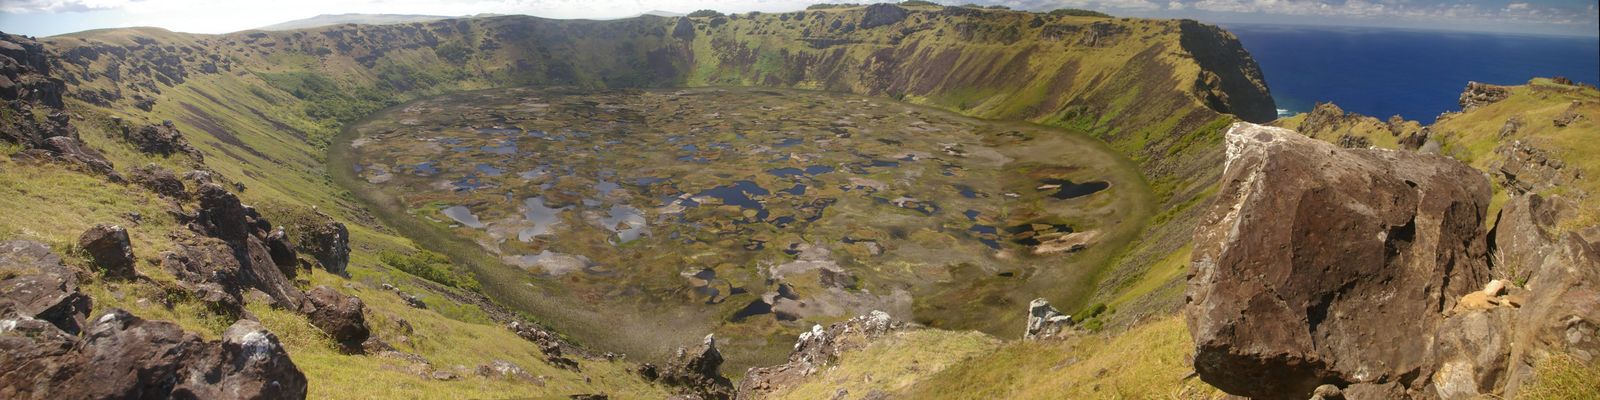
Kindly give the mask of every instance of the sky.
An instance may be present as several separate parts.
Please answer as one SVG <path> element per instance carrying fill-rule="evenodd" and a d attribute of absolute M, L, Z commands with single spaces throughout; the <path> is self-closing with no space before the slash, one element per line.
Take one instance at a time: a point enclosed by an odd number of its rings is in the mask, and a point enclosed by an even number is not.
<path fill-rule="evenodd" d="M 0 0 L 0 31 L 37 36 L 46 36 L 92 29 L 137 26 L 154 26 L 176 31 L 196 33 L 227 33 L 325 14 L 356 13 L 409 14 L 457 16 L 485 13 L 531 15 L 549 18 L 609 19 L 627 17 L 654 10 L 683 13 L 707 8 L 725 12 L 775 12 L 799 10 L 816 2 L 875 2 L 865 0 L 248 0 Z M 1600 37 L 1600 9 L 1597 0 L 935 0 L 942 4 L 1003 5 L 1014 9 L 1040 11 L 1061 8 L 1092 9 L 1120 16 L 1172 18 L 1190 18 L 1212 23 L 1266 23 L 1288 25 L 1337 25 Z"/>

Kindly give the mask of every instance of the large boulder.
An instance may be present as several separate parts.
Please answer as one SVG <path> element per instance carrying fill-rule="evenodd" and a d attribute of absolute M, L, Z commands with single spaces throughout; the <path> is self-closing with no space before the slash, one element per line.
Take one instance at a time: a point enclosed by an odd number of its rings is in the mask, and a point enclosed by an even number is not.
<path fill-rule="evenodd" d="M 1231 394 L 1262 398 L 1309 398 L 1316 387 L 1327 383 L 1361 392 L 1411 396 L 1423 391 L 1435 369 L 1434 338 L 1447 313 L 1464 294 L 1480 289 L 1490 280 L 1484 224 L 1490 184 L 1481 173 L 1446 157 L 1396 151 L 1342 148 L 1283 129 L 1239 123 L 1227 132 L 1226 164 L 1221 190 L 1196 233 L 1185 315 L 1196 346 L 1194 365 L 1201 379 Z"/>
<path fill-rule="evenodd" d="M 299 226 L 300 234 L 299 249 L 314 257 L 327 272 L 343 275 L 348 264 L 350 253 L 349 245 L 350 235 L 348 230 L 344 224 L 333 219 L 325 214 L 317 213 L 322 221 Z"/>
<path fill-rule="evenodd" d="M 76 334 L 82 330 L 91 307 L 90 298 L 78 291 L 76 271 L 62 263 L 61 258 L 44 245 L 36 242 L 21 240 L 0 243 L 0 318 L 20 317 L 48 322 L 67 334 Z"/>
<path fill-rule="evenodd" d="M 198 230 L 223 241 L 231 248 L 240 270 L 239 280 L 249 287 L 253 287 L 267 293 L 278 306 L 294 309 L 303 303 L 303 295 L 274 261 L 266 241 L 272 226 L 252 208 L 242 204 L 236 195 L 218 184 L 201 184 L 198 190 L 199 209 L 196 220 Z"/>
<path fill-rule="evenodd" d="M 716 346 L 713 335 L 707 335 L 702 344 L 692 347 L 680 347 L 669 360 L 665 367 L 660 371 L 659 381 L 667 385 L 678 387 L 681 393 L 698 396 L 706 400 L 724 400 L 731 399 L 734 393 L 731 381 L 720 374 L 720 367 L 724 360 Z"/>
<path fill-rule="evenodd" d="M 1062 313 L 1053 307 L 1046 299 L 1041 298 L 1030 301 L 1026 328 L 1023 336 L 1023 340 L 1034 340 L 1048 338 L 1058 335 L 1064 330 L 1070 327 L 1073 322 L 1071 316 Z"/>
<path fill-rule="evenodd" d="M 162 268 L 172 273 L 188 291 L 195 294 L 196 298 L 216 309 L 233 313 L 241 312 L 243 303 L 242 293 L 246 286 L 240 275 L 240 264 L 229 245 L 217 238 L 199 237 L 178 241 L 172 250 L 160 253 L 160 264 Z"/>
<path fill-rule="evenodd" d="M 841 355 L 846 351 L 863 347 L 875 339 L 905 328 L 905 324 L 893 320 L 888 313 L 873 310 L 870 314 L 854 317 L 844 322 L 836 323 L 824 328 L 820 325 L 814 325 L 810 331 L 801 333 L 786 362 L 775 366 L 751 368 L 739 383 L 737 393 L 739 399 L 760 398 L 767 394 L 805 382 L 805 378 L 820 372 L 825 368 L 836 363 Z"/>
<path fill-rule="evenodd" d="M 122 398 L 287 399 L 305 398 L 306 378 L 294 365 L 274 335 L 253 321 L 241 320 L 228 329 L 221 342 L 207 342 L 169 322 L 147 321 L 121 310 L 112 310 L 98 318 L 81 339 L 26 317 L 7 319 L 0 322 L 18 328 L 0 331 L 0 399 Z"/>
<path fill-rule="evenodd" d="M 281 227 L 270 232 L 265 238 L 265 243 L 268 249 L 269 256 L 273 262 L 287 278 L 293 279 L 297 275 L 299 262 L 296 249 L 288 235 Z"/>
<path fill-rule="evenodd" d="M 1458 99 L 1458 104 L 1464 111 L 1498 102 L 1510 96 L 1510 87 L 1474 82 L 1469 82 L 1468 85 L 1460 95 Z"/>
<path fill-rule="evenodd" d="M 86 252 L 94 261 L 98 265 L 105 270 L 105 274 L 110 277 L 123 278 L 132 278 L 135 274 L 134 267 L 136 262 L 128 233 L 122 226 L 108 224 L 98 224 L 82 233 L 78 240 L 78 246 Z"/>
<path fill-rule="evenodd" d="M 370 330 L 365 321 L 362 302 L 359 298 L 343 294 L 328 286 L 319 286 L 306 293 L 306 311 L 308 319 L 312 324 L 328 334 L 347 351 L 352 352 L 360 351 L 362 345 L 370 336 Z"/>

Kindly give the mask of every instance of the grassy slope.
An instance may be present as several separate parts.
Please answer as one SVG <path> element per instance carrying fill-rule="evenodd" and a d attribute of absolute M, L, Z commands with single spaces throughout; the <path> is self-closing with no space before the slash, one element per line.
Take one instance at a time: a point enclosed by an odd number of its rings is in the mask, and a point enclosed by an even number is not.
<path fill-rule="evenodd" d="M 102 105 L 73 100 L 86 141 L 107 151 L 121 169 L 154 161 L 182 171 L 186 161 L 145 156 L 107 137 L 109 116 L 144 122 L 172 119 L 208 156 L 206 165 L 249 187 L 242 195 L 248 203 L 301 209 L 317 207 L 352 225 L 354 286 L 334 285 L 368 299 L 380 336 L 393 340 L 402 334 L 389 319 L 402 317 L 418 330 L 409 336 L 416 351 L 442 367 L 486 362 L 488 357 L 508 357 L 541 375 L 545 365 L 527 358 L 532 346 L 491 325 L 472 307 L 426 311 L 410 309 L 371 287 L 388 281 L 410 292 L 426 293 L 410 276 L 378 264 L 375 254 L 384 250 L 409 251 L 419 246 L 374 222 L 348 194 L 329 182 L 319 146 L 334 135 L 339 122 L 307 116 L 306 101 L 266 79 L 297 73 L 329 77 L 345 91 L 380 90 L 395 101 L 456 90 L 523 84 L 602 86 L 733 84 L 811 87 L 901 98 L 981 117 L 1017 119 L 1090 130 L 1143 165 L 1169 211 L 1154 218 L 1164 223 L 1138 242 L 1098 290 L 1060 289 L 1048 297 L 1067 305 L 1107 302 L 1117 305 L 1141 303 L 1145 311 L 1120 315 L 1156 314 L 1175 305 L 1176 267 L 1144 272 L 1147 266 L 1180 258 L 1193 208 L 1209 195 L 1221 130 L 1231 119 L 1202 107 L 1189 88 L 1198 70 L 1178 46 L 1174 21 L 1058 17 L 1050 22 L 1078 26 L 1094 22 L 1117 24 L 1132 32 L 1110 46 L 1077 46 L 1078 35 L 1045 44 L 1042 29 L 1027 26 L 1031 13 L 986 12 L 980 16 L 912 16 L 929 28 L 891 42 L 889 29 L 847 35 L 861 43 L 815 50 L 793 40 L 807 25 L 777 21 L 777 15 L 738 19 L 715 28 L 702 18 L 695 41 L 681 45 L 667 39 L 674 19 L 643 18 L 613 23 L 557 21 L 504 17 L 378 27 L 330 27 L 299 31 L 203 36 L 144 29 L 109 30 L 50 38 L 58 53 L 82 47 L 135 49 L 134 55 L 73 61 L 64 66 L 78 98 L 87 90 L 117 91 L 123 97 Z M 8 173 L 8 186 L 34 214 L 9 213 L 0 233 L 41 239 L 61 248 L 91 222 L 118 221 L 116 214 L 133 208 L 148 218 L 135 230 L 139 256 L 145 259 L 170 246 L 162 232 L 176 229 L 147 193 L 96 184 L 90 178 Z M 464 390 L 489 383 L 475 378 L 453 383 L 420 383 L 384 370 L 404 367 L 401 361 L 337 355 L 298 318 L 262 309 L 259 314 L 287 338 L 291 350 L 313 376 L 314 394 L 353 395 L 370 379 L 425 385 L 424 390 Z M 153 82 L 143 55 L 163 46 L 220 55 L 218 73 L 200 73 L 196 65 L 206 59 L 180 53 L 188 78 L 177 84 Z M 214 334 L 219 326 L 180 302 L 173 310 L 139 309 Z M 601 367 L 588 373 L 597 383 L 581 387 L 651 392 L 620 373 Z M 860 8 L 813 12 L 809 23 L 859 17 Z M 446 60 L 433 48 L 454 43 L 472 50 L 466 60 Z M 146 289 L 97 284 L 89 288 L 99 298 Z M 132 108 L 134 93 L 159 99 L 149 113 Z M 552 394 L 573 389 L 568 383 L 554 383 L 543 389 Z M 69 223 L 41 224 L 48 215 L 66 216 Z M 573 375 L 551 371 L 553 382 L 576 380 Z M 1014 70 L 1000 70 L 992 60 L 1013 60 Z M 102 304 L 136 307 L 130 297 Z M 894 67 L 882 72 L 867 69 L 883 61 Z M 106 79 L 105 72 L 120 69 L 123 79 Z M 319 274 L 316 283 L 339 283 Z M 681 57 L 693 48 L 692 63 Z M 450 303 L 434 296 L 430 304 Z M 142 271 L 159 270 L 144 262 Z M 46 185 L 78 181 L 79 185 Z"/>

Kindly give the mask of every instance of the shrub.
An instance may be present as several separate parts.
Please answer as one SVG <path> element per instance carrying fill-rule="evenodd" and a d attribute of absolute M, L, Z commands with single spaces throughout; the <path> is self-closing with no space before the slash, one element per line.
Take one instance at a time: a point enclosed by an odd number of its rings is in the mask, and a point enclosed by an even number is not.
<path fill-rule="evenodd" d="M 474 291 L 478 291 L 480 287 L 479 283 L 470 275 L 455 270 L 449 260 L 441 254 L 422 250 L 411 255 L 389 252 L 380 252 L 380 259 L 384 264 L 412 275 L 447 286 Z"/>
<path fill-rule="evenodd" d="M 686 16 L 696 18 L 705 17 L 720 17 L 724 15 L 723 13 L 713 10 L 707 9 L 703 9 L 692 12 Z"/>
<path fill-rule="evenodd" d="M 921 0 L 907 0 L 900 3 L 901 5 L 908 6 L 940 6 L 940 4 L 931 1 Z"/>

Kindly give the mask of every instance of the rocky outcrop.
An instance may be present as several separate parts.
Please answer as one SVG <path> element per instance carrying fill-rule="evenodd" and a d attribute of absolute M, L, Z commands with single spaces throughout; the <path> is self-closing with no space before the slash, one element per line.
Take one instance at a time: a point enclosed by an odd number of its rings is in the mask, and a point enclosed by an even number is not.
<path fill-rule="evenodd" d="M 306 303 L 302 308 L 305 312 L 310 323 L 326 333 L 347 352 L 361 352 L 363 343 L 367 341 L 371 333 L 364 316 L 364 305 L 359 298 L 343 294 L 328 286 L 319 286 L 306 293 Z"/>
<path fill-rule="evenodd" d="M 1181 31 L 1180 44 L 1182 48 L 1192 54 L 1202 71 L 1195 81 L 1195 90 L 1201 99 L 1212 109 L 1220 112 L 1233 114 L 1246 121 L 1257 122 L 1271 121 L 1276 118 L 1276 103 L 1272 98 L 1259 68 L 1252 58 L 1233 35 L 1218 27 L 1199 23 L 1191 20 L 1183 20 L 1179 26 Z"/>
<path fill-rule="evenodd" d="M 1600 244 L 1585 241 L 1577 232 L 1561 232 L 1558 222 L 1570 218 L 1573 208 L 1567 200 L 1530 194 L 1512 198 L 1503 208 L 1491 237 L 1497 252 L 1497 268 L 1515 285 L 1527 288 L 1526 293 L 1518 302 L 1520 306 L 1489 317 L 1509 320 L 1490 339 L 1508 344 L 1502 347 L 1477 350 L 1505 360 L 1505 366 L 1496 368 L 1493 364 L 1476 363 L 1475 370 L 1504 370 L 1502 375 L 1481 377 L 1472 382 L 1483 388 L 1503 387 L 1503 397 L 1511 397 L 1533 376 L 1535 362 L 1555 354 L 1569 354 L 1588 363 L 1600 363 Z M 1479 393 L 1497 393 L 1481 389 Z"/>
<path fill-rule="evenodd" d="M 24 318 L 44 321 L 65 334 L 76 335 L 85 325 L 85 320 L 91 308 L 90 298 L 77 290 L 77 271 L 63 264 L 61 258 L 44 245 L 33 241 L 16 240 L 0 243 L 0 318 Z"/>
<path fill-rule="evenodd" d="M 869 29 L 881 26 L 891 25 L 906 19 L 909 14 L 907 10 L 896 5 L 885 3 L 875 3 L 866 7 L 865 11 L 857 25 L 861 29 Z"/>
<path fill-rule="evenodd" d="M 737 392 L 740 399 L 751 399 L 760 398 L 769 393 L 801 383 L 808 377 L 822 371 L 826 367 L 834 364 L 845 351 L 861 348 L 872 340 L 905 328 L 904 324 L 893 320 L 886 312 L 875 311 L 825 328 L 815 324 L 811 330 L 800 335 L 786 363 L 775 366 L 751 368 L 739 383 Z"/>
<path fill-rule="evenodd" d="M 136 262 L 128 233 L 122 226 L 108 224 L 99 224 L 82 233 L 78 240 L 78 246 L 87 253 L 99 267 L 103 269 L 107 277 L 122 278 L 132 278 L 135 274 L 134 267 Z"/>
<path fill-rule="evenodd" d="M 1223 187 L 1195 236 L 1186 315 L 1196 346 L 1195 367 L 1201 379 L 1232 394 L 1262 398 L 1307 398 L 1320 384 L 1343 386 L 1346 395 L 1381 392 L 1387 397 L 1421 397 L 1438 367 L 1433 339 L 1444 324 L 1446 315 L 1463 295 L 1483 287 L 1490 279 L 1484 224 L 1489 195 L 1489 183 L 1479 172 L 1445 157 L 1383 150 L 1345 149 L 1286 130 L 1240 123 L 1229 129 Z"/>
<path fill-rule="evenodd" d="M 1495 103 L 1509 97 L 1510 93 L 1510 88 L 1505 86 L 1494 85 L 1475 82 L 1469 82 L 1467 87 L 1459 97 L 1458 102 L 1463 111 Z"/>
<path fill-rule="evenodd" d="M 1023 336 L 1023 340 L 1033 340 L 1044 339 L 1056 336 L 1066 329 L 1070 328 L 1073 323 L 1072 317 L 1062 313 L 1056 309 L 1045 299 L 1039 298 L 1030 302 L 1028 312 L 1027 325 Z"/>
<path fill-rule="evenodd" d="M 241 284 L 266 292 L 279 306 L 292 309 L 299 307 L 303 300 L 302 294 L 284 274 L 273 260 L 265 242 L 271 224 L 264 219 L 253 209 L 242 204 L 237 196 L 217 184 L 203 184 L 198 189 L 199 210 L 195 222 L 197 230 L 224 241 L 231 250 L 239 268 Z"/>
<path fill-rule="evenodd" d="M 201 153 L 192 146 L 188 142 L 171 121 L 165 121 L 160 124 L 145 125 L 136 128 L 131 126 L 123 125 L 121 128 L 123 139 L 132 144 L 142 152 L 160 155 L 187 154 L 197 160 L 201 158 Z"/>
<path fill-rule="evenodd" d="M 220 342 L 207 342 L 169 322 L 147 321 L 121 310 L 112 310 L 95 320 L 82 338 L 68 335 L 52 326 L 27 317 L 9 317 L 0 323 L 9 329 L 0 330 L 0 397 L 11 399 L 119 398 L 284 399 L 300 399 L 306 396 L 306 378 L 295 366 L 274 335 L 253 321 L 240 320 L 225 331 Z"/>
<path fill-rule="evenodd" d="M 158 194 L 173 199 L 186 200 L 190 197 L 182 180 L 173 172 L 157 164 L 149 164 L 145 166 L 131 168 L 128 172 L 129 181 Z"/>
<path fill-rule="evenodd" d="M 1543 191 L 1559 187 L 1568 187 L 1575 181 L 1581 179 L 1580 171 L 1575 168 L 1568 168 L 1565 162 L 1544 148 L 1528 141 L 1515 140 L 1495 148 L 1495 153 L 1498 157 L 1491 162 L 1489 168 L 1493 177 L 1507 190 L 1516 194 Z"/>
<path fill-rule="evenodd" d="M 705 400 L 724 400 L 731 399 L 734 393 L 731 381 L 720 374 L 720 368 L 724 360 L 716 345 L 713 335 L 707 335 L 701 345 L 690 347 L 680 347 L 660 371 L 658 382 L 670 386 L 676 387 L 681 394 L 697 396 Z"/>

